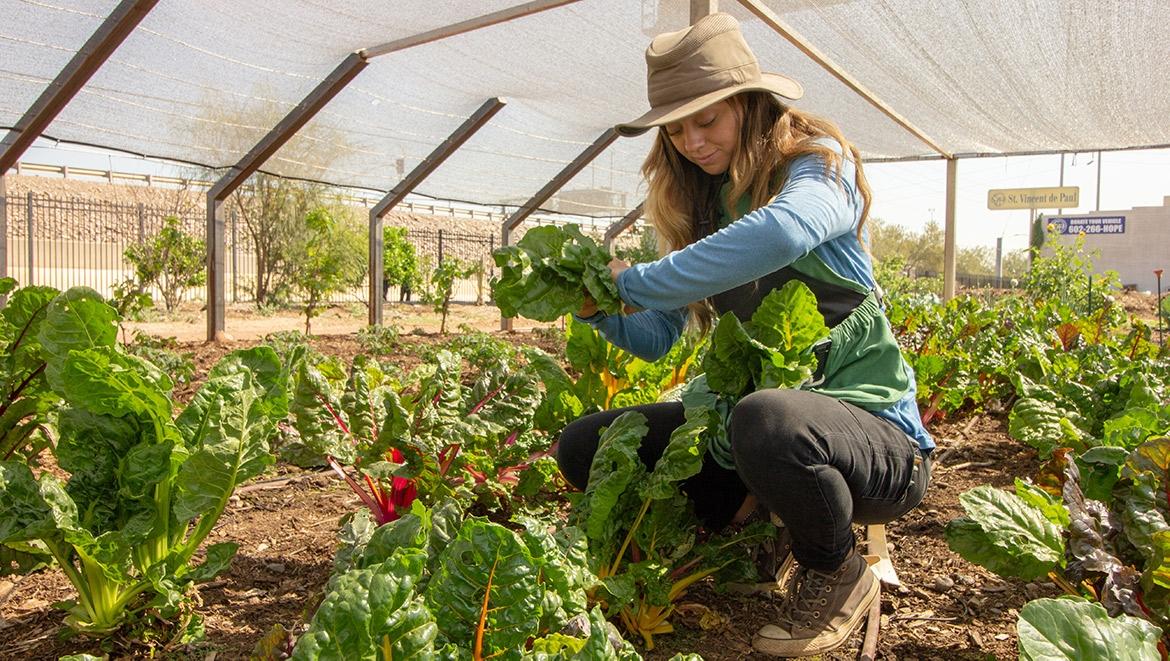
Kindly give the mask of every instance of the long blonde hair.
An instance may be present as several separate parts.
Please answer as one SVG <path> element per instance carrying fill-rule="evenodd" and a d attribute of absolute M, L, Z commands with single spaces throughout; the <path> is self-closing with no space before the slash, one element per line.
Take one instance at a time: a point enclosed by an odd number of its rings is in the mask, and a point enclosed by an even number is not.
<path fill-rule="evenodd" d="M 833 172 L 840 183 L 842 156 L 830 147 L 817 143 L 816 138 L 829 137 L 837 141 L 856 167 L 856 187 L 863 199 L 863 206 L 856 233 L 860 241 L 871 203 L 871 192 L 864 174 L 859 152 L 831 121 L 781 104 L 774 96 L 765 92 L 747 92 L 730 98 L 729 102 L 740 121 L 739 142 L 726 175 L 709 175 L 675 149 L 664 127 L 660 127 L 654 144 L 642 167 L 642 173 L 649 183 L 644 213 L 658 234 L 660 254 L 680 249 L 715 231 L 724 206 L 734 212 L 736 202 L 746 195 L 753 210 L 769 203 L 786 181 L 788 164 L 799 155 L 816 154 L 825 161 L 827 173 Z M 710 329 L 715 314 L 705 300 L 689 305 L 692 316 L 703 333 Z M 729 181 L 727 198 L 719 199 L 719 193 L 724 181 Z"/>

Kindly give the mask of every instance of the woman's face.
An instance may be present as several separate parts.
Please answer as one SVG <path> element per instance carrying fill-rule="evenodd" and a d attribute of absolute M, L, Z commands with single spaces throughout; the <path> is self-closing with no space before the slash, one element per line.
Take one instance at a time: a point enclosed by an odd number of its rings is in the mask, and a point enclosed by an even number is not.
<path fill-rule="evenodd" d="M 739 144 L 740 115 L 732 102 L 724 100 L 707 107 L 702 110 L 679 121 L 665 125 L 666 134 L 677 151 L 709 175 L 720 175 L 727 171 Z"/>

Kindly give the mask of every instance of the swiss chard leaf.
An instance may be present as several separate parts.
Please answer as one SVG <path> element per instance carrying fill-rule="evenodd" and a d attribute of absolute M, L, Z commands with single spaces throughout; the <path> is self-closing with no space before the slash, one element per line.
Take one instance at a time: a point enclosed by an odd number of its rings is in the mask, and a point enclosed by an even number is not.
<path fill-rule="evenodd" d="M 519 647 L 539 628 L 544 591 L 539 582 L 539 574 L 528 547 L 512 532 L 496 524 L 469 519 L 446 548 L 439 568 L 428 584 L 424 596 L 444 637 L 461 648 L 472 649 L 475 656 L 488 657 Z"/>
<path fill-rule="evenodd" d="M 87 288 L 75 287 L 55 298 L 49 305 L 38 333 L 47 363 L 46 375 L 51 386 L 60 392 L 68 379 L 62 373 L 67 358 L 72 351 L 102 347 L 113 347 L 117 336 L 117 313 L 97 292 Z"/>
<path fill-rule="evenodd" d="M 1058 599 L 1042 598 L 1027 603 L 1020 611 L 1018 623 L 1020 658 L 1028 660 L 1069 660 L 1094 659 L 1145 660 L 1161 658 L 1158 645 L 1162 631 L 1147 620 L 1123 615 L 1112 618 L 1101 605 L 1077 599 Z"/>
<path fill-rule="evenodd" d="M 425 554 L 417 549 L 403 549 L 379 564 L 346 572 L 337 577 L 306 631 L 294 648 L 293 659 L 367 659 L 430 658 L 434 656 L 434 647 L 438 629 L 428 607 L 416 593 L 425 565 Z"/>
<path fill-rule="evenodd" d="M 1064 551 L 1064 545 L 1060 529 L 1045 518 L 1042 512 L 1014 495 L 989 486 L 979 486 L 960 495 L 960 502 L 968 515 L 949 522 L 946 528 L 946 538 L 951 549 L 969 560 L 1003 576 L 1013 576 L 1030 580 L 1044 576 L 1061 563 Z"/>

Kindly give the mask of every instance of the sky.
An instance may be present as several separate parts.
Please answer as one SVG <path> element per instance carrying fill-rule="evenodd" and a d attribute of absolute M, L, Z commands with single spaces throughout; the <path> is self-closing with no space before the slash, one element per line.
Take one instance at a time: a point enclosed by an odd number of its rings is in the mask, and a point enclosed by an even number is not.
<path fill-rule="evenodd" d="M 1027 247 L 1028 210 L 987 210 L 988 189 L 1060 186 L 1061 155 L 1039 156 L 991 157 L 960 159 L 957 172 L 957 242 L 960 247 L 994 247 L 1001 236 L 1005 253 Z M 1170 149 L 1103 152 L 1099 160 L 1096 151 L 1065 155 L 1064 185 L 1080 187 L 1079 208 L 1062 210 L 1064 214 L 1122 211 L 1139 206 L 1162 206 L 1164 197 L 1170 197 Z M 941 160 L 867 164 L 866 171 L 873 193 L 872 216 L 919 232 L 933 219 L 941 226 L 945 221 L 946 164 Z M 139 173 L 176 174 L 154 161 L 93 149 L 62 145 L 39 140 L 20 159 L 26 163 L 39 163 Z M 1101 181 L 1098 206 L 1097 175 L 1101 165 Z M 1058 213 L 1055 208 L 1045 213 Z"/>
<path fill-rule="evenodd" d="M 1027 248 L 1029 210 L 987 210 L 988 189 L 1046 187 L 1061 186 L 1061 155 L 959 159 L 957 169 L 956 239 L 959 246 L 986 246 L 994 249 L 997 238 L 1004 237 L 1004 252 Z M 1170 197 L 1170 149 L 1103 152 L 1099 161 L 1096 151 L 1065 155 L 1064 186 L 1079 186 L 1079 208 L 1064 208 L 1063 214 L 1088 214 L 1097 211 L 1122 211 L 1141 206 L 1163 206 L 1165 197 Z M 871 216 L 918 231 L 933 218 L 941 226 L 945 221 L 946 164 L 942 160 L 901 163 L 872 163 L 865 168 L 873 193 Z M 1099 207 L 1097 181 L 1099 164 L 1101 168 Z M 1058 209 L 1048 209 L 1045 213 L 1056 214 Z"/>

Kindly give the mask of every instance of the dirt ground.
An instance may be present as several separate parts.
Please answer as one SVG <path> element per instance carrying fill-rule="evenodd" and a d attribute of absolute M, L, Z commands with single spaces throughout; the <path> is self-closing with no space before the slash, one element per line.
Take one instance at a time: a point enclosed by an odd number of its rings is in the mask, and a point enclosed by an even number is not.
<path fill-rule="evenodd" d="M 296 309 L 260 311 L 250 304 L 236 304 L 227 306 L 225 328 L 230 339 L 240 341 L 260 341 L 267 333 L 295 330 L 304 332 L 304 316 Z M 127 332 L 131 334 L 136 330 L 158 337 L 173 337 L 182 342 L 203 342 L 206 338 L 205 310 L 195 304 L 188 304 L 164 318 L 126 323 Z M 414 332 L 439 333 L 440 319 L 427 304 L 415 303 L 385 303 L 383 315 L 384 324 L 396 327 L 403 335 Z M 325 309 L 312 320 L 312 334 L 328 336 L 354 333 L 367 325 L 367 309 L 364 304 L 339 304 Z M 463 323 L 478 330 L 495 331 L 500 328 L 500 312 L 495 306 L 464 303 L 452 303 L 446 324 L 447 333 L 457 332 Z M 535 328 L 559 326 L 559 322 L 544 323 L 518 318 L 513 321 L 513 329 L 519 331 Z"/>
<path fill-rule="evenodd" d="M 887 527 L 890 551 L 901 585 L 883 588 L 878 659 L 1005 659 L 1017 657 L 1015 626 L 1019 610 L 1028 599 L 1059 594 L 1054 585 L 1000 579 L 948 550 L 943 531 L 947 522 L 962 515 L 958 494 L 983 483 L 1010 488 L 1014 476 L 1032 474 L 1039 464 L 1034 451 L 1007 437 L 1005 413 L 941 421 L 931 428 L 939 446 L 932 482 L 922 505 Z M 276 622 L 293 629 L 309 618 L 330 573 L 338 519 L 362 505 L 335 475 L 280 466 L 237 491 L 209 541 L 236 541 L 241 547 L 229 571 L 197 590 L 206 627 L 206 640 L 169 658 L 212 660 L 247 658 L 257 642 Z M 752 633 L 775 616 L 777 603 L 768 598 L 720 594 L 709 584 L 699 584 L 689 593 L 674 620 L 676 633 L 658 636 L 656 649 L 643 654 L 651 660 L 667 659 L 677 652 L 696 652 L 709 660 L 764 658 L 750 651 Z M 72 595 L 70 584 L 58 570 L 49 570 L 26 576 L 0 579 L 0 659 L 52 659 L 78 652 L 101 653 L 98 645 L 85 639 L 61 640 L 63 613 L 51 605 Z M 297 326 L 295 318 L 263 317 L 228 321 L 239 340 L 223 344 L 203 344 L 200 323 L 181 349 L 195 353 L 198 382 L 217 358 L 228 350 L 253 344 L 264 333 Z M 386 315 L 402 332 L 402 349 L 391 358 L 407 367 L 418 360 L 413 346 L 441 341 L 437 334 L 410 334 L 412 328 L 437 328 L 437 320 L 396 307 Z M 348 359 L 361 350 L 354 335 L 321 335 L 312 342 L 319 351 Z M 467 307 L 452 328 L 470 318 L 487 331 L 499 323 L 494 308 Z M 854 659 L 862 643 L 860 629 L 844 647 L 822 659 Z M 548 344 L 547 335 L 526 331 L 505 335 L 519 342 Z M 176 336 L 177 321 L 172 326 L 144 325 L 140 327 Z M 334 322 L 328 313 L 314 324 L 324 332 Z M 716 625 L 702 630 L 700 619 Z"/>

